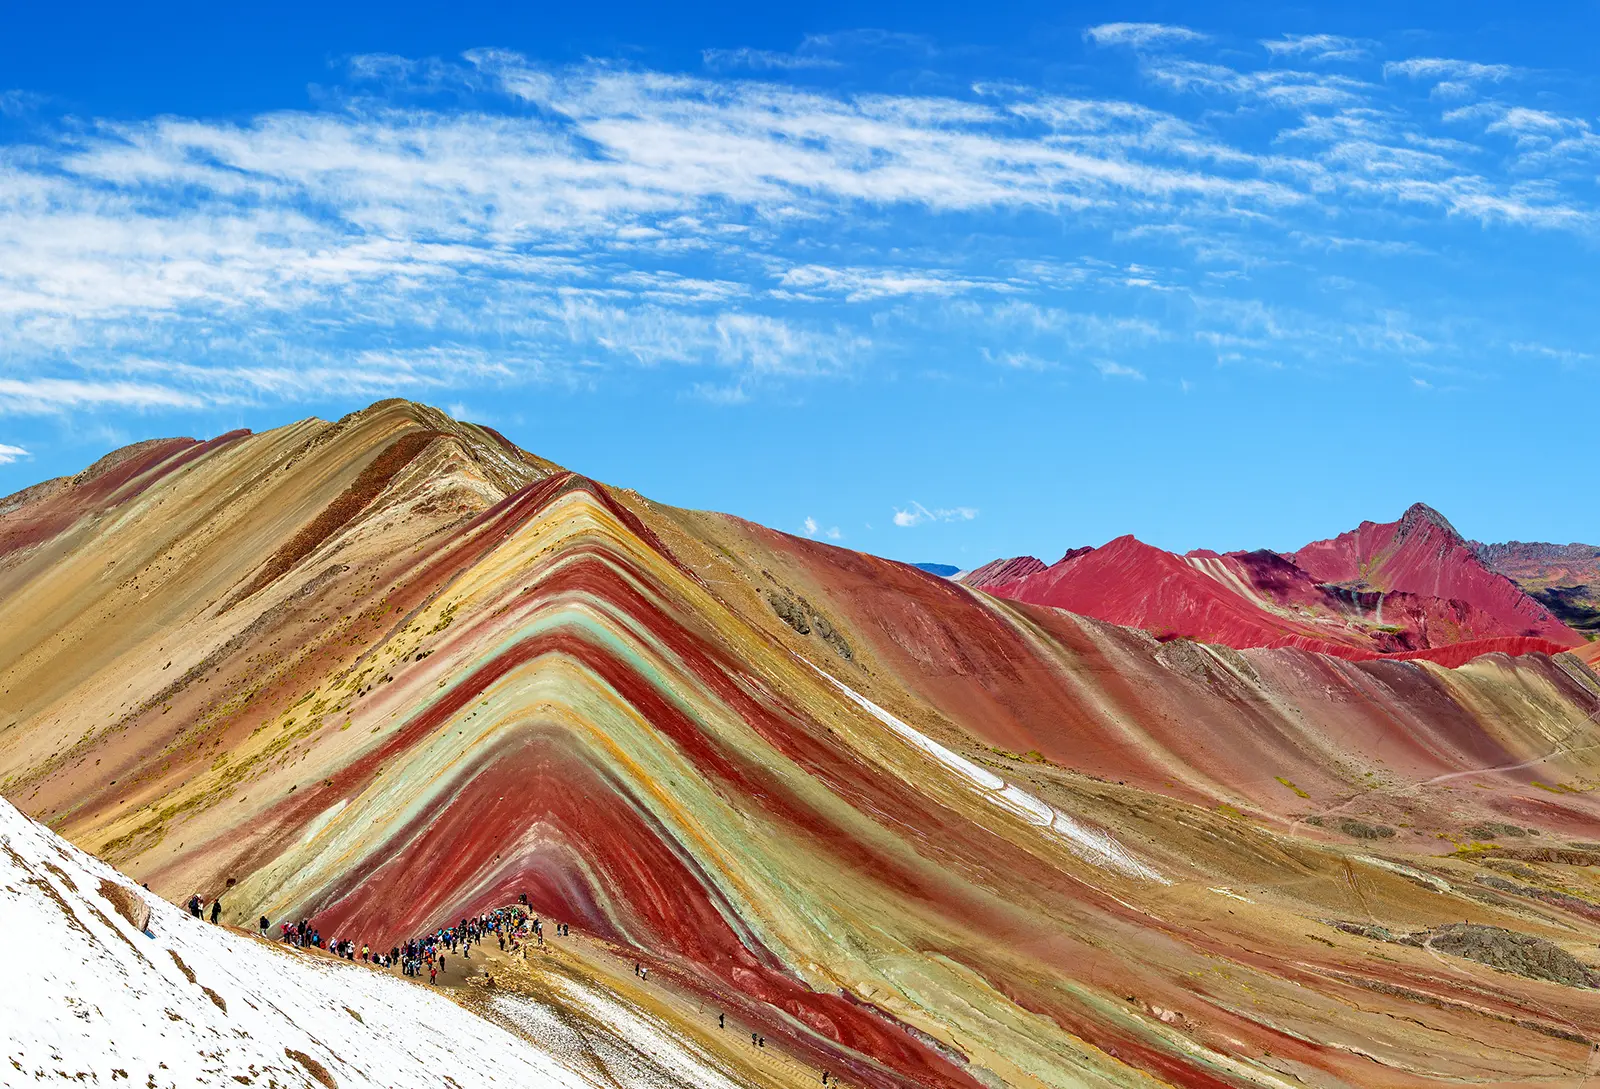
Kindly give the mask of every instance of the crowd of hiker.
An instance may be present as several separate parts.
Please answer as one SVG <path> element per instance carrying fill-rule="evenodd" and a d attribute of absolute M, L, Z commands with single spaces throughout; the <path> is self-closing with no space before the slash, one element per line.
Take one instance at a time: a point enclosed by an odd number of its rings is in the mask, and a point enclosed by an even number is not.
<path fill-rule="evenodd" d="M 368 944 L 349 937 L 323 936 L 319 928 L 306 919 L 281 922 L 279 940 L 294 947 L 320 949 L 340 958 L 386 969 L 398 967 L 406 976 L 419 977 L 426 972 L 432 984 L 444 969 L 449 954 L 469 961 L 472 945 L 494 940 L 501 951 L 524 952 L 529 941 L 543 947 L 545 923 L 528 909 L 525 893 L 517 905 L 498 908 L 472 918 L 462 917 L 457 924 L 394 945 L 388 950 L 373 950 Z M 211 900 L 208 912 L 204 898 L 195 892 L 185 906 L 193 917 L 219 924 L 224 910 L 220 897 Z M 267 938 L 272 927 L 268 917 L 262 916 L 257 923 L 262 937 Z M 557 935 L 570 934 L 567 924 L 555 923 Z"/>
<path fill-rule="evenodd" d="M 356 939 L 331 936 L 325 940 L 319 929 L 306 920 L 282 923 L 280 940 L 293 946 L 323 949 L 338 957 L 387 969 L 398 967 L 404 975 L 419 978 L 426 974 L 430 983 L 436 984 L 440 972 L 444 971 L 449 956 L 458 956 L 464 961 L 470 961 L 472 947 L 483 942 L 495 941 L 501 951 L 518 952 L 530 941 L 542 946 L 545 923 L 521 905 L 495 909 L 472 918 L 463 917 L 456 925 L 438 928 L 431 933 L 403 941 L 387 950 L 372 950 L 365 941 L 358 946 Z M 259 922 L 264 936 L 271 924 L 264 916 Z M 559 933 L 567 933 L 565 924 L 556 924 Z"/>
<path fill-rule="evenodd" d="M 431 985 L 437 985 L 438 976 L 445 968 L 448 955 L 470 962 L 472 945 L 494 940 L 501 951 L 526 954 L 526 945 L 532 942 L 543 948 L 545 922 L 529 911 L 526 893 L 516 905 L 495 909 L 472 918 L 464 917 L 456 924 L 390 947 L 390 951 L 373 950 L 364 941 L 358 948 L 355 939 L 330 937 L 325 941 L 319 929 L 307 920 L 281 922 L 279 941 L 294 946 L 320 949 L 346 960 L 359 961 L 383 969 L 399 968 L 402 974 L 420 979 L 425 972 Z M 205 900 L 196 892 L 187 903 L 187 911 L 198 920 L 209 917 L 212 924 L 218 924 L 224 909 L 219 897 L 211 900 L 208 912 Z M 649 980 L 648 966 L 636 960 L 633 973 L 642 980 Z M 765 1035 L 752 1031 L 750 1044 L 757 1049 L 765 1049 Z M 272 925 L 265 915 L 257 921 L 262 938 L 267 938 Z M 556 936 L 570 936 L 570 930 L 566 923 L 554 923 Z M 718 1013 L 718 1029 L 727 1027 L 724 1013 Z M 830 1071 L 822 1071 L 822 1084 L 830 1085 Z"/>

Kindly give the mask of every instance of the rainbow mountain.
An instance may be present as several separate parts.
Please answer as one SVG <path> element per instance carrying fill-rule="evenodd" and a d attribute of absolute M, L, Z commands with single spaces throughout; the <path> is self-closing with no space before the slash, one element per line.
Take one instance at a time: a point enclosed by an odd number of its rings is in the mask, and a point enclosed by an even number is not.
<path fill-rule="evenodd" d="M 814 1084 L 823 1070 L 847 1087 L 1423 1085 L 1466 1082 L 1535 1086 L 1582 1075 L 1599 1040 L 1599 680 L 1580 656 L 1553 648 L 1443 662 L 1340 657 L 1293 645 L 1241 650 L 1150 633 L 984 592 L 909 566 L 778 533 L 726 515 L 669 508 L 538 459 L 495 432 L 408 402 L 386 401 L 336 421 L 306 420 L 264 433 L 142 443 L 0 502 L 0 792 L 28 815 L 172 901 L 222 894 L 230 923 L 301 918 L 379 947 L 520 898 L 621 960 L 649 967 L 650 988 L 627 991 L 746 1085 Z M 774 1059 L 751 1062 L 740 1034 L 709 1032 L 713 1009 L 764 1037 Z M 587 987 L 615 987 L 600 959 L 569 964 Z"/>

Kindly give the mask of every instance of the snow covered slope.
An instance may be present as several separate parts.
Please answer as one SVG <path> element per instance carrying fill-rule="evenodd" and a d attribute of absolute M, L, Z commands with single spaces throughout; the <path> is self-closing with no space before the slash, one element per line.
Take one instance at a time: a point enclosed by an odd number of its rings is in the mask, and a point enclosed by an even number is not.
<path fill-rule="evenodd" d="M 0 1086 L 69 1082 L 93 1085 L 425 1086 L 568 1087 L 622 1084 L 582 1056 L 557 1059 L 426 988 L 376 970 L 282 948 L 189 917 L 98 860 L 77 850 L 0 799 L 0 931 L 7 939 L 6 987 L 0 988 Z M 679 1047 L 680 1074 L 692 1084 L 728 1084 Z M 656 1069 L 653 1085 L 679 1082 Z M 572 1069 L 581 1058 L 588 1070 Z"/>

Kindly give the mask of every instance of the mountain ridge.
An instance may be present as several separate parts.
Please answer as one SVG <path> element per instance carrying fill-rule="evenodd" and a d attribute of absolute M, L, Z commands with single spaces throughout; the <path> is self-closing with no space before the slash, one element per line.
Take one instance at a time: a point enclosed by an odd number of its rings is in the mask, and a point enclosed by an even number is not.
<path fill-rule="evenodd" d="M 1343 657 L 1442 655 L 1454 661 L 1460 654 L 1443 648 L 1477 644 L 1485 647 L 1557 649 L 1579 645 L 1583 639 L 1508 577 L 1490 569 L 1442 513 L 1416 502 L 1393 523 L 1364 522 L 1354 530 L 1290 553 L 1194 550 L 1179 556 L 1123 535 L 1098 548 L 1074 548 L 1048 568 L 1032 557 L 993 561 L 961 577 L 967 585 L 1013 599 L 1054 606 L 1149 630 L 1163 638 L 1180 636 L 1237 647 L 1299 646 Z"/>
<path fill-rule="evenodd" d="M 1500 544 L 1468 543 L 1487 566 L 1514 581 L 1564 623 L 1592 639 L 1600 637 L 1600 546 L 1576 543 L 1561 545 L 1545 543 L 1512 541 Z"/>
<path fill-rule="evenodd" d="M 212 446 L 175 466 L 154 454 L 111 488 L 59 488 L 0 516 L 0 605 L 0 790 L 31 816 L 172 899 L 227 889 L 224 922 L 294 919 L 381 944 L 526 896 L 535 909 L 687 996 L 665 1016 L 685 1038 L 708 1031 L 702 1010 L 722 1010 L 805 1067 L 873 1088 L 1150 1083 L 1276 1086 L 1295 1069 L 1337 1086 L 1371 1084 L 1373 1060 L 1342 1045 L 1363 1038 L 1401 1085 L 1472 1076 L 1530 1085 L 1586 1062 L 1588 1046 L 1551 1033 L 1587 1017 L 1585 991 L 1509 976 L 1467 959 L 1440 974 L 1425 949 L 1362 937 L 1327 922 L 1372 916 L 1403 933 L 1472 917 L 1541 940 L 1600 940 L 1595 921 L 1567 901 L 1479 901 L 1470 827 L 1515 827 L 1552 851 L 1595 838 L 1596 747 L 1548 741 L 1593 732 L 1600 680 L 1572 655 L 1529 647 L 1458 663 L 1339 659 L 1290 646 L 1237 652 L 995 596 L 904 565 L 709 512 L 675 509 L 506 448 L 492 433 L 393 401 L 333 422 L 305 421 Z M 409 434 L 405 463 L 363 475 Z M 1406 997 L 1420 973 L 1432 973 L 1433 1005 Z M 1517 879 L 1556 897 L 1562 873 Z M 571 965 L 586 986 L 615 987 L 591 965 Z M 1472 1012 L 1492 992 L 1499 1020 Z"/>

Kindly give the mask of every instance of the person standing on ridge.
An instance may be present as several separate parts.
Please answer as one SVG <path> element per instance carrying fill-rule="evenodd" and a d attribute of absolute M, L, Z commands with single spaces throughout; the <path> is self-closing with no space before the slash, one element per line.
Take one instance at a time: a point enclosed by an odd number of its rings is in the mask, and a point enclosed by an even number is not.
<path fill-rule="evenodd" d="M 222 906 L 220 898 L 213 900 L 210 912 L 210 922 L 216 925 L 219 921 L 222 910 Z"/>
<path fill-rule="evenodd" d="M 269 931 L 270 925 L 269 919 L 264 915 L 259 918 L 259 928 L 262 936 L 265 937 Z"/>

